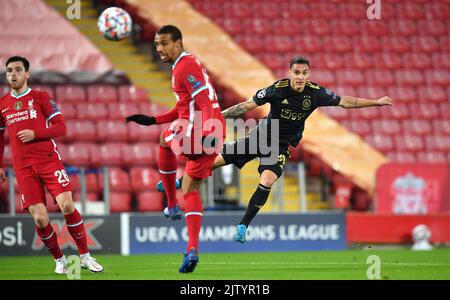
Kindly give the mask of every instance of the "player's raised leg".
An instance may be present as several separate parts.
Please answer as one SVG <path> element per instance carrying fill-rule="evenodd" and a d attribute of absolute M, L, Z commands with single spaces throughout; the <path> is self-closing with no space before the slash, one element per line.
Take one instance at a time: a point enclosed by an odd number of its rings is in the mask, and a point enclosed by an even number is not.
<path fill-rule="evenodd" d="M 246 239 L 246 232 L 249 225 L 256 215 L 266 202 L 270 193 L 271 187 L 278 177 L 275 173 L 269 170 L 264 170 L 261 175 L 259 184 L 252 196 L 247 207 L 245 214 L 237 226 L 235 235 L 234 240 L 241 243 L 244 243 Z"/>
<path fill-rule="evenodd" d="M 168 215 L 172 220 L 181 219 L 181 211 L 178 206 L 178 202 L 176 198 L 176 186 L 175 186 L 177 167 L 177 159 L 170 146 L 166 142 L 166 138 L 169 142 L 173 139 L 174 135 L 170 128 L 163 131 L 160 138 L 160 142 L 158 158 L 158 163 L 159 171 L 162 183 L 166 192 L 168 205 Z"/>
<path fill-rule="evenodd" d="M 36 203 L 38 204 L 30 205 L 28 208 L 34 220 L 36 227 L 36 231 L 39 237 L 49 251 L 52 255 L 56 263 L 55 273 L 60 274 L 67 274 L 66 260 L 59 246 L 57 239 L 57 235 L 50 223 L 46 207 L 43 203 Z"/>
<path fill-rule="evenodd" d="M 81 268 L 88 269 L 92 272 L 103 272 L 103 267 L 90 255 L 87 243 L 87 239 L 82 216 L 74 206 L 72 197 L 72 193 L 70 191 L 66 191 L 56 196 L 56 200 L 65 218 L 67 227 L 69 232 L 74 240 L 78 248 L 81 260 Z"/>

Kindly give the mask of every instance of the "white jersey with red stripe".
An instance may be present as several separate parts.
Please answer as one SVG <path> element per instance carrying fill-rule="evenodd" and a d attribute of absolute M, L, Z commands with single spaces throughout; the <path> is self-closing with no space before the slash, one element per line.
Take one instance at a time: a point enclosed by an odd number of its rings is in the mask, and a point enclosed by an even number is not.
<path fill-rule="evenodd" d="M 176 106 L 178 113 L 178 118 L 188 120 L 189 124 L 187 128 L 186 135 L 188 137 L 192 136 L 194 130 L 200 130 L 202 136 L 206 136 L 211 131 L 202 127 L 206 121 L 213 119 L 220 122 L 223 128 L 223 138 L 225 135 L 225 122 L 218 102 L 216 93 L 213 87 L 210 79 L 205 69 L 195 56 L 183 51 L 172 65 L 172 88 L 177 102 Z M 197 118 L 199 112 L 201 112 L 201 123 Z"/>
<path fill-rule="evenodd" d="M 20 168 L 43 162 L 54 160 L 60 160 L 60 156 L 56 150 L 56 143 L 51 139 L 36 139 L 31 142 L 25 143 L 21 142 L 16 134 L 23 129 L 37 130 L 47 128 L 50 120 L 54 117 L 61 114 L 55 103 L 46 92 L 33 90 L 29 87 L 26 91 L 18 95 L 13 94 L 12 92 L 2 97 L 0 101 L 0 130 L 5 130 L 7 127 L 13 156 L 13 162 L 14 168 Z"/>

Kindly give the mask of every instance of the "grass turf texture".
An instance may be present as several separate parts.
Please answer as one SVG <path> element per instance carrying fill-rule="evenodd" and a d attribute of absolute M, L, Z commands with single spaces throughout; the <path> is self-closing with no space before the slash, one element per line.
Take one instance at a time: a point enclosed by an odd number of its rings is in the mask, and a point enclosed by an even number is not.
<path fill-rule="evenodd" d="M 162 254 L 123 256 L 115 255 L 94 255 L 104 267 L 105 271 L 100 274 L 93 274 L 86 270 L 81 270 L 81 280 L 95 279 L 122 280 L 144 279 L 169 280 L 233 280 L 254 279 L 258 280 L 343 279 L 367 279 L 367 269 L 372 264 L 367 264 L 367 258 L 371 255 L 379 256 L 381 264 L 381 279 L 450 279 L 450 249 L 439 249 L 431 251 L 417 252 L 404 249 L 402 250 L 358 250 L 336 251 L 304 252 L 237 253 L 200 253 L 200 261 L 194 273 L 186 274 L 179 274 L 178 269 L 182 260 L 182 256 L 177 254 Z M 52 259 L 48 256 L 36 256 L 32 257 L 0 257 L 0 279 L 24 280 L 29 279 L 68 279 L 63 275 L 57 275 L 53 273 L 55 265 Z"/>

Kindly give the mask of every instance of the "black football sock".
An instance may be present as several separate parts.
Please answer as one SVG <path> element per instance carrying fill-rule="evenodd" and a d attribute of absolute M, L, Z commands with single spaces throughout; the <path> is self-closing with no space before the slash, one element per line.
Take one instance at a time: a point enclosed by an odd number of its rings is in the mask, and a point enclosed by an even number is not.
<path fill-rule="evenodd" d="M 261 184 L 259 184 L 256 190 L 252 196 L 250 200 L 244 216 L 242 219 L 239 224 L 243 224 L 247 227 L 256 215 L 266 202 L 270 192 L 270 187 L 267 187 Z"/>

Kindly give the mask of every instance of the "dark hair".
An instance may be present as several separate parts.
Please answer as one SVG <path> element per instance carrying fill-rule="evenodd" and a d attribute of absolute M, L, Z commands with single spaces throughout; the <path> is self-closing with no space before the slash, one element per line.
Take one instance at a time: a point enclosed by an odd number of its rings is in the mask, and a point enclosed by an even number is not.
<path fill-rule="evenodd" d="M 29 61 L 25 58 L 20 56 L 13 56 L 7 59 L 5 66 L 6 68 L 10 63 L 18 61 L 21 61 L 23 63 L 25 71 L 27 72 L 29 69 L 30 65 Z"/>
<path fill-rule="evenodd" d="M 176 26 L 172 25 L 164 25 L 158 30 L 157 34 L 170 34 L 173 41 L 182 40 L 182 34 L 181 32 Z"/>
<path fill-rule="evenodd" d="M 290 70 L 294 64 L 306 64 L 310 69 L 310 64 L 309 60 L 301 56 L 296 56 L 292 58 L 290 62 Z"/>

